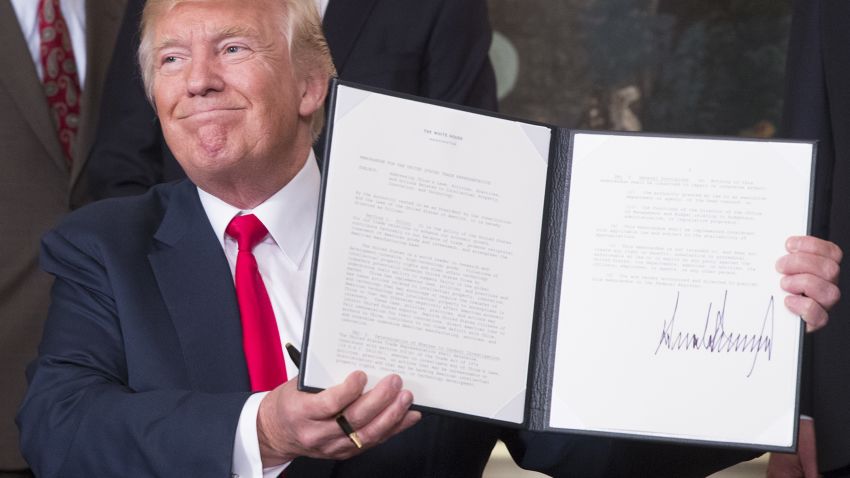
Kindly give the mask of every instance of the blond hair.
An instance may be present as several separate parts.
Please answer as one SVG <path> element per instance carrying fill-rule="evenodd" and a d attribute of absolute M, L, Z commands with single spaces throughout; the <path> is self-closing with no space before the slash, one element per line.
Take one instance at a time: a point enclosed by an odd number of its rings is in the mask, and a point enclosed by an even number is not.
<path fill-rule="evenodd" d="M 281 32 L 287 42 L 294 73 L 301 76 L 330 78 L 336 75 L 329 48 L 321 28 L 321 20 L 314 0 L 273 0 L 281 3 L 283 15 L 281 26 Z M 186 0 L 147 0 L 143 11 L 140 28 L 140 43 L 138 58 L 145 90 L 148 99 L 154 107 L 153 88 L 155 67 L 153 31 L 156 23 L 161 16 Z M 318 136 L 324 124 L 324 109 L 320 108 L 312 115 L 311 126 L 314 141 Z"/>

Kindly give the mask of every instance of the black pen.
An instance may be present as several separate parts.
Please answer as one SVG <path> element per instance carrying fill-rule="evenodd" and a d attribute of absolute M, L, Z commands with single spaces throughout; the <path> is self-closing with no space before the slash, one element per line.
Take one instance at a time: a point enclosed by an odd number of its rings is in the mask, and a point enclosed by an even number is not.
<path fill-rule="evenodd" d="M 335 419 L 337 423 L 343 432 L 358 449 L 362 449 L 363 446 L 356 432 L 352 426 L 347 420 L 343 414 L 339 414 Z M 301 354 L 295 346 L 288 342 L 286 342 L 285 347 L 289 356 L 294 363 L 296 367 L 300 367 Z"/>
<path fill-rule="evenodd" d="M 296 349 L 294 345 L 289 342 L 285 343 L 285 347 L 289 356 L 294 363 L 296 368 L 300 367 L 300 362 L 301 356 L 300 352 Z"/>
<path fill-rule="evenodd" d="M 362 444 L 356 432 L 351 425 L 347 420 L 343 414 L 339 414 L 336 418 L 337 423 L 346 435 L 350 440 L 358 449 L 362 449 Z"/>

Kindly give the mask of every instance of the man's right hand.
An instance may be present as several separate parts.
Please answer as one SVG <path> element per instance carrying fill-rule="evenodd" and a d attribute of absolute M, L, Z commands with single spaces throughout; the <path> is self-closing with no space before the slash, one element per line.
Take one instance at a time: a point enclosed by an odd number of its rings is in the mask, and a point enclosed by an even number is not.
<path fill-rule="evenodd" d="M 402 389 L 402 379 L 397 375 L 388 375 L 371 390 L 363 394 L 368 379 L 363 371 L 357 371 L 350 374 L 342 383 L 316 394 L 297 391 L 297 380 L 290 380 L 276 388 L 263 398 L 259 408 L 257 428 L 261 454 L 264 467 L 276 466 L 293 460 L 299 456 L 330 459 L 346 459 L 380 443 L 415 424 L 422 417 L 419 412 L 409 410 L 413 397 L 411 391 Z M 358 449 L 342 431 L 335 419 L 342 412 L 363 443 L 363 449 Z"/>

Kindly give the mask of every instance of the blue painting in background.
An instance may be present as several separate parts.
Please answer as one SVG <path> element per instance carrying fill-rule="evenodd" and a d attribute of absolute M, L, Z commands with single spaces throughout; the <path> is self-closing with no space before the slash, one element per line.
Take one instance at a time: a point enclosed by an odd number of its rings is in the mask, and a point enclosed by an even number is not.
<path fill-rule="evenodd" d="M 781 114 L 787 37 L 790 24 L 790 1 L 780 0 L 489 0 L 491 19 L 495 32 L 492 54 L 499 81 L 501 111 L 508 114 L 567 127 L 600 129 L 637 130 L 676 133 L 769 137 L 775 135 Z"/>

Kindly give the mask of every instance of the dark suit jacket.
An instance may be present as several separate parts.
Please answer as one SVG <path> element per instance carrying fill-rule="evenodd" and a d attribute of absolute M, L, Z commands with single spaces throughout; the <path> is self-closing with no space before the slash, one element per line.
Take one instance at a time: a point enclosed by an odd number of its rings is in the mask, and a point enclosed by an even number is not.
<path fill-rule="evenodd" d="M 144 195 L 96 203 L 69 216 L 59 228 L 44 237 L 42 266 L 56 276 L 52 303 L 39 358 L 30 371 L 31 384 L 19 417 L 24 454 L 38 476 L 229 476 L 235 427 L 250 387 L 242 351 L 239 313 L 229 267 L 192 184 L 186 181 L 156 187 Z M 286 477 L 356 476 L 479 477 L 501 430 L 495 426 L 430 415 L 412 429 L 361 456 L 342 463 L 296 460 Z M 526 451 L 514 446 L 520 460 Z M 595 466 L 605 466 L 605 459 L 599 459 Z"/>
<path fill-rule="evenodd" d="M 82 172 L 95 132 L 106 71 L 121 17 L 124 0 L 108 0 L 86 3 L 87 72 L 81 103 L 80 125 L 73 149 L 74 162 L 72 169 L 66 164 L 45 95 L 15 12 L 8 0 L 0 2 L 0 44 L 4 45 L 4 65 L 0 70 L 0 471 L 27 467 L 18 451 L 18 441 L 14 418 L 26 387 L 24 372 L 26 364 L 34 358 L 46 314 L 50 279 L 37 266 L 39 239 L 65 212 L 86 202 L 88 196 Z"/>
<path fill-rule="evenodd" d="M 850 2 L 839 0 L 798 0 L 795 4 L 789 47 L 784 133 L 792 137 L 818 140 L 818 159 L 822 173 L 817 179 L 816 202 L 832 206 L 815 211 L 815 233 L 836 243 L 847 253 L 850 249 L 850 158 L 850 33 Z M 812 334 L 807 344 L 811 361 L 809 381 L 810 388 L 809 413 L 814 417 L 817 437 L 819 468 L 824 471 L 850 466 L 850 350 L 850 275 L 842 273 L 839 283 L 843 298 L 831 312 L 831 321 L 824 331 Z"/>
<path fill-rule="evenodd" d="M 24 454 L 39 477 L 72 476 L 229 476 L 236 425 L 250 388 L 241 343 L 241 327 L 233 283 L 227 261 L 202 208 L 195 187 L 187 181 L 157 186 L 144 195 L 99 202 L 73 213 L 43 240 L 42 266 L 56 277 L 51 308 L 37 362 L 29 370 L 30 386 L 19 416 Z M 483 423 L 427 414 L 419 424 L 359 457 L 340 463 L 298 459 L 286 473 L 287 478 L 310 477 L 479 477 L 497 438 L 504 439 L 519 465 L 559 476 L 601 477 L 612 476 L 701 476 L 746 458 L 751 454 L 600 438 L 518 432 Z"/>
<path fill-rule="evenodd" d="M 486 0 L 331 0 L 323 20 L 323 26 L 339 78 L 391 90 L 495 111 L 497 105 L 495 76 L 488 57 L 491 35 Z M 165 144 L 155 113 L 145 97 L 136 58 L 139 41 L 137 31 L 144 0 L 129 0 L 106 85 L 107 102 L 102 105 L 103 118 L 88 170 L 91 192 L 95 198 L 122 196 L 142 193 L 154 184 L 184 177 L 184 173 Z"/>

